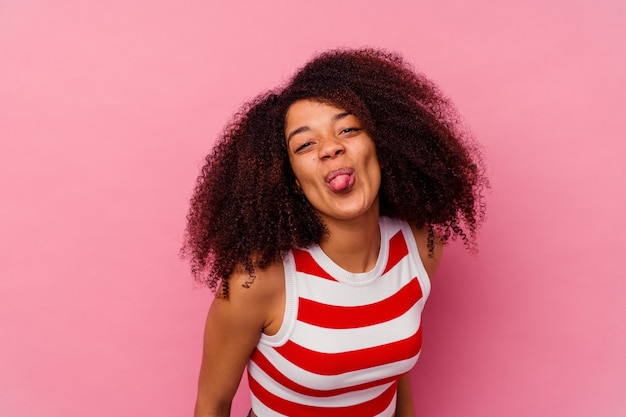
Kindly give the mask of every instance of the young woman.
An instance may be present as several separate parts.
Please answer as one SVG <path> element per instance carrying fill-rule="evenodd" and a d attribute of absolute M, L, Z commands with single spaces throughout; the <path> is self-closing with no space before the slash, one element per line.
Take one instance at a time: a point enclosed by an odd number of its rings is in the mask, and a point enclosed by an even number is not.
<path fill-rule="evenodd" d="M 247 366 L 252 402 L 251 416 L 402 416 L 414 416 L 408 373 L 415 363 L 421 348 L 421 312 L 446 241 L 460 236 L 467 247 L 472 247 L 474 234 L 484 215 L 483 189 L 487 186 L 480 155 L 467 131 L 463 129 L 451 104 L 426 77 L 412 70 L 400 56 L 382 50 L 333 50 L 315 57 L 284 86 L 258 97 L 238 111 L 207 158 L 191 201 L 184 252 L 190 257 L 194 276 L 217 292 L 207 318 L 195 416 L 229 416 L 233 396 Z"/>

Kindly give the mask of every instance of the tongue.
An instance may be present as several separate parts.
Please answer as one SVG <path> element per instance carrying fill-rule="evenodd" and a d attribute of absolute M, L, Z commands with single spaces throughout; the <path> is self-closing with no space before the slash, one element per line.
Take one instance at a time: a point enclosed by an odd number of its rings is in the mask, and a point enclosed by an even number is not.
<path fill-rule="evenodd" d="M 352 176 L 348 174 L 340 174 L 342 175 L 338 175 L 332 179 L 329 183 L 329 185 L 330 189 L 334 192 L 339 192 L 345 190 L 350 185 L 351 179 Z"/>

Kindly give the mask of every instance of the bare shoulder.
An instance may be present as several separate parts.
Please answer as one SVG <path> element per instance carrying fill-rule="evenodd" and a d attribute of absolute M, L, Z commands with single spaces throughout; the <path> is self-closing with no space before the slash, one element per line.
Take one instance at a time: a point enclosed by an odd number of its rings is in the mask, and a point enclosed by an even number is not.
<path fill-rule="evenodd" d="M 428 239 L 429 231 L 427 227 L 418 228 L 412 225 L 411 228 L 417 245 L 421 260 L 431 281 L 435 275 L 443 253 L 443 245 L 439 240 L 437 235 L 435 235 L 434 250 L 431 254 L 428 247 Z"/>
<path fill-rule="evenodd" d="M 280 261 L 264 269 L 256 268 L 252 277 L 243 267 L 235 270 L 228 280 L 228 298 L 216 298 L 213 303 L 220 305 L 223 309 L 227 310 L 230 317 L 242 320 L 249 324 L 254 323 L 263 330 L 269 327 L 276 320 L 277 306 L 284 305 L 285 290 L 284 275 L 284 268 Z"/>
<path fill-rule="evenodd" d="M 284 274 L 282 264 L 255 271 L 254 279 L 242 268 L 238 269 L 228 278 L 229 298 L 214 298 L 207 316 L 204 335 L 204 345 L 198 385 L 198 392 L 195 415 L 218 415 L 218 411 L 230 410 L 231 403 L 248 360 L 263 333 L 277 325 L 277 312 L 284 308 L 284 301 L 280 302 L 281 296 L 284 300 Z"/>

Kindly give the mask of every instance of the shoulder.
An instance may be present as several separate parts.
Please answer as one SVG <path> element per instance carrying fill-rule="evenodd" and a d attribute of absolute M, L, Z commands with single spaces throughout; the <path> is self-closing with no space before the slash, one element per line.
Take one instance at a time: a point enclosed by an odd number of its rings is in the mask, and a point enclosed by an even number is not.
<path fill-rule="evenodd" d="M 282 265 L 275 265 L 255 272 L 256 278 L 250 285 L 251 278 L 244 268 L 238 268 L 227 280 L 230 289 L 228 298 L 215 298 L 210 307 L 205 326 L 203 355 L 198 385 L 198 395 L 196 405 L 196 415 L 208 415 L 210 411 L 229 409 L 247 362 L 262 334 L 271 324 L 276 311 L 272 309 L 281 293 Z"/>
<path fill-rule="evenodd" d="M 264 268 L 255 267 L 252 275 L 241 265 L 235 267 L 234 272 L 228 277 L 230 298 L 243 299 L 247 301 L 254 301 L 258 298 L 262 299 L 273 295 L 274 292 L 284 286 L 284 269 L 282 261 L 278 261 Z"/>
<path fill-rule="evenodd" d="M 262 331 L 270 327 L 280 313 L 276 311 L 284 302 L 285 287 L 284 276 L 284 270 L 282 262 L 277 262 L 265 268 L 256 268 L 252 277 L 243 267 L 237 267 L 227 280 L 228 284 L 228 298 L 215 298 L 211 308 L 220 311 L 227 321 L 236 321 L 246 326 L 254 326 Z"/>
<path fill-rule="evenodd" d="M 420 258 L 431 281 L 434 277 L 439 265 L 439 263 L 443 254 L 443 245 L 437 235 L 434 236 L 434 251 L 431 253 L 428 247 L 428 243 L 429 231 L 428 227 L 424 227 L 418 228 L 413 225 L 410 225 L 411 230 L 417 245 L 420 257 Z"/>

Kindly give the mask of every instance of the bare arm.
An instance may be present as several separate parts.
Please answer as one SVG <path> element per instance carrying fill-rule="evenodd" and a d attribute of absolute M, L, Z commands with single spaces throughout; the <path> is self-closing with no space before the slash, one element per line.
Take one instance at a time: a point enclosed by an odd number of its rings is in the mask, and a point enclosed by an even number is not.
<path fill-rule="evenodd" d="M 204 336 L 204 345 L 198 385 L 198 391 L 194 417 L 207 417 L 230 416 L 231 403 L 238 386 L 247 362 L 263 331 L 275 321 L 277 300 L 281 295 L 281 277 L 270 278 L 267 273 L 259 274 L 253 285 L 249 289 L 241 286 L 249 277 L 245 271 L 233 275 L 230 279 L 229 299 L 216 298 L 211 305 L 207 317 Z"/>
<path fill-rule="evenodd" d="M 430 256 L 428 248 L 428 230 L 425 228 L 420 229 L 412 228 L 413 232 L 418 248 L 420 258 L 430 279 L 434 278 L 443 253 L 443 247 L 435 235 L 435 245 L 433 254 Z M 398 385 L 396 409 L 395 417 L 415 417 L 412 388 L 411 387 L 410 375 L 407 373 L 399 379 Z"/>
<path fill-rule="evenodd" d="M 399 379 L 398 386 L 397 395 L 396 410 L 395 417 L 415 417 L 414 407 L 412 395 L 411 383 L 410 378 L 408 373 Z"/>
<path fill-rule="evenodd" d="M 428 246 L 428 228 L 423 228 L 419 229 L 412 227 L 413 234 L 417 244 L 421 260 L 431 281 L 434 277 L 438 268 L 443 252 L 443 246 L 435 234 L 434 250 L 433 255 L 430 257 Z"/>

